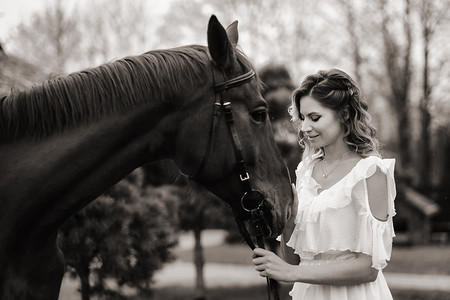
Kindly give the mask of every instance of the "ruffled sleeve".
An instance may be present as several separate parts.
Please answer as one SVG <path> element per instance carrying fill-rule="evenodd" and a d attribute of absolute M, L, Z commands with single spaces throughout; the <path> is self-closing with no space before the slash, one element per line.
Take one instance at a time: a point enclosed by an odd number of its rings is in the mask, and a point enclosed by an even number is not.
<path fill-rule="evenodd" d="M 356 198 L 364 202 L 360 211 L 360 227 L 361 231 L 359 234 L 360 239 L 364 241 L 367 237 L 371 237 L 372 246 L 368 249 L 368 244 L 361 248 L 367 248 L 365 252 L 372 256 L 372 267 L 378 269 L 382 269 L 387 266 L 387 261 L 391 259 L 393 237 L 395 237 L 395 233 L 393 225 L 393 218 L 396 214 L 394 202 L 396 195 L 396 189 L 394 175 L 395 159 L 381 159 L 377 157 L 370 157 L 366 159 L 361 167 L 361 178 L 368 179 L 375 173 L 378 167 L 386 176 L 388 193 L 388 219 L 385 221 L 381 221 L 375 218 L 371 212 L 368 197 L 366 182 L 365 179 L 361 189 L 356 188 L 353 193 Z M 365 243 L 369 244 L 370 240 Z"/>

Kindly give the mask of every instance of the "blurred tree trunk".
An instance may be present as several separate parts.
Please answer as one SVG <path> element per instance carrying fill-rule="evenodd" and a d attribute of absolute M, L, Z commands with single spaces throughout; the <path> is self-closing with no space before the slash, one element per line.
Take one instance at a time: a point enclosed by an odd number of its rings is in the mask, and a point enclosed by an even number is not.
<path fill-rule="evenodd" d="M 419 188 L 424 191 L 431 188 L 432 182 L 432 160 L 433 150 L 431 139 L 433 133 L 431 127 L 432 116 L 430 111 L 431 97 L 434 85 L 431 81 L 430 76 L 431 72 L 430 59 L 430 52 L 432 49 L 432 43 L 437 27 L 443 18 L 444 18 L 450 4 L 447 4 L 443 7 L 438 7 L 434 1 L 422 1 L 417 9 L 420 9 L 420 23 L 422 39 L 422 52 L 423 58 L 422 81 L 422 96 L 420 100 L 419 107 L 421 125 L 420 144 L 420 151 L 421 163 Z"/>
<path fill-rule="evenodd" d="M 421 19 L 421 24 L 423 44 L 423 60 L 424 60 L 422 73 L 423 77 L 422 91 L 423 95 L 420 101 L 419 109 L 420 113 L 421 121 L 420 153 L 421 161 L 422 162 L 420 176 L 420 182 L 419 184 L 422 189 L 429 187 L 430 183 L 431 153 L 430 145 L 431 141 L 431 115 L 429 109 L 430 99 L 432 88 L 430 84 L 429 75 L 430 71 L 429 66 L 430 43 L 433 33 L 430 22 L 431 7 L 432 3 L 429 1 L 422 1 Z"/>
<path fill-rule="evenodd" d="M 90 300 L 91 293 L 91 289 L 89 281 L 89 273 L 90 275 L 89 267 L 87 264 L 84 269 L 83 267 L 84 270 L 79 269 L 78 268 L 77 273 L 80 279 L 81 285 L 81 296 L 82 300 Z"/>
<path fill-rule="evenodd" d="M 196 295 L 195 299 L 200 300 L 206 299 L 206 290 L 204 280 L 204 265 L 205 263 L 203 247 L 201 243 L 201 234 L 204 229 L 203 214 L 203 209 L 198 209 L 196 214 L 198 218 L 197 217 L 197 222 L 194 223 L 193 229 L 195 240 L 194 255 L 194 259 L 196 270 L 196 290 L 195 295 Z"/>
<path fill-rule="evenodd" d="M 354 67 L 354 71 L 355 79 L 361 87 L 363 83 L 362 80 L 362 61 L 363 61 L 361 53 L 361 46 L 360 48 L 361 42 L 357 30 L 357 20 L 355 16 L 356 14 L 355 7 L 352 0 L 342 0 L 347 20 L 345 21 L 347 22 L 346 27 L 350 38 L 351 48 L 351 54 Z"/>
<path fill-rule="evenodd" d="M 398 150 L 402 167 L 408 172 L 411 163 L 410 144 L 410 135 L 411 127 L 409 113 L 410 106 L 409 93 L 412 72 L 411 63 L 412 41 L 412 33 L 410 15 L 410 0 L 404 0 L 404 9 L 402 18 L 405 43 L 404 47 L 400 44 L 400 40 L 396 34 L 390 31 L 389 25 L 391 24 L 392 20 L 387 7 L 387 0 L 380 0 L 379 4 L 382 17 L 382 22 L 381 26 L 384 45 L 384 61 L 390 85 L 390 91 L 389 104 L 396 115 L 398 120 L 397 128 L 399 149 Z"/>
<path fill-rule="evenodd" d="M 181 195 L 182 200 L 178 211 L 179 225 L 181 229 L 192 231 L 195 239 L 195 243 L 193 251 L 193 255 L 196 273 L 195 292 L 195 300 L 202 300 L 206 299 L 206 288 L 204 280 L 204 266 L 205 264 L 204 249 L 202 242 L 202 232 L 207 228 L 224 228 L 232 220 L 229 208 L 225 206 L 223 202 L 203 187 L 193 181 L 187 180 L 182 184 Z"/>
<path fill-rule="evenodd" d="M 55 58 L 57 62 L 56 67 L 57 67 L 57 71 L 62 73 L 64 71 L 66 63 L 64 44 L 65 43 L 64 39 L 70 29 L 65 26 L 66 21 L 64 20 L 67 18 L 64 14 L 64 11 L 62 7 L 61 1 L 58 1 L 54 4 L 56 5 L 55 12 L 55 19 L 56 25 L 54 37 L 54 41 L 56 56 Z"/>

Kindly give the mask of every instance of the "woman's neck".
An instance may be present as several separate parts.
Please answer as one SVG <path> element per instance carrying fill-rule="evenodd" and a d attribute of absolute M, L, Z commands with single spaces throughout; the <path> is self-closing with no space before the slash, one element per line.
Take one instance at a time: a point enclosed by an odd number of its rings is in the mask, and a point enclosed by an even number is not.
<path fill-rule="evenodd" d="M 351 151 L 351 150 L 345 142 L 342 143 L 336 144 L 335 144 L 327 146 L 323 148 L 324 154 L 324 158 L 328 160 L 332 160 L 337 159 L 347 154 Z"/>

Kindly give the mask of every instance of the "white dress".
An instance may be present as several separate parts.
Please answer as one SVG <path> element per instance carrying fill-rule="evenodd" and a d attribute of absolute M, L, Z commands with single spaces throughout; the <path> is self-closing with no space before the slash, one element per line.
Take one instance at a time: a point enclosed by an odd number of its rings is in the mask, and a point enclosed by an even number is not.
<path fill-rule="evenodd" d="M 396 194 L 394 175 L 395 159 L 384 159 L 374 156 L 370 156 L 360 160 L 346 176 L 331 187 L 320 192 L 321 186 L 311 177 L 314 166 L 318 159 L 300 163 L 296 171 L 297 179 L 296 187 L 298 193 L 299 205 L 293 233 L 287 245 L 293 248 L 300 257 L 302 265 L 331 264 L 338 261 L 354 259 L 357 253 L 363 253 L 372 257 L 372 267 L 379 270 L 377 278 L 374 282 L 348 286 L 335 286 L 311 284 L 295 282 L 290 294 L 293 300 L 307 299 L 334 300 L 373 300 L 378 299 L 382 300 L 393 299 L 381 270 L 385 267 L 390 259 L 392 248 L 392 240 L 395 235 L 392 218 L 395 214 L 394 201 Z M 388 186 L 389 215 L 387 221 L 380 221 L 372 215 L 369 205 L 366 179 L 372 176 L 378 167 L 386 175 Z"/>

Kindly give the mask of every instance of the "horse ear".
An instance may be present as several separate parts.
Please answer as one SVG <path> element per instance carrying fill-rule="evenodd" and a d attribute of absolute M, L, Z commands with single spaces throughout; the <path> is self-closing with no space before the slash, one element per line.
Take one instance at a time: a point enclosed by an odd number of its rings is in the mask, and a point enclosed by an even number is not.
<path fill-rule="evenodd" d="M 237 20 L 235 21 L 227 27 L 226 31 L 229 39 L 233 46 L 234 48 L 237 45 L 239 36 L 238 31 L 238 22 Z"/>
<path fill-rule="evenodd" d="M 207 33 L 208 46 L 210 54 L 212 58 L 219 67 L 225 70 L 232 68 L 236 62 L 236 57 L 233 45 L 229 38 L 225 29 L 218 20 L 215 15 L 212 15 L 209 21 Z M 237 28 L 234 28 L 235 34 L 231 34 L 237 38 Z"/>

